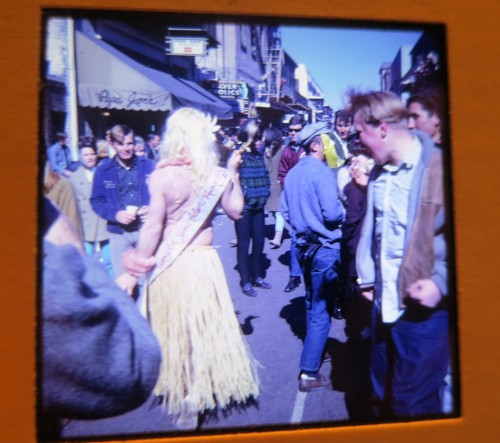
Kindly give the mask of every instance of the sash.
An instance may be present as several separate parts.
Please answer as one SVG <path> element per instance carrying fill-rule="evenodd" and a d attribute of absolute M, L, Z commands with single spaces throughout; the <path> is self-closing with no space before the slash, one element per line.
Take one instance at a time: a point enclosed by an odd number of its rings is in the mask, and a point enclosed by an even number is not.
<path fill-rule="evenodd" d="M 148 289 L 152 282 L 174 262 L 187 246 L 205 222 L 220 198 L 230 179 L 229 171 L 218 167 L 212 177 L 208 180 L 208 184 L 203 188 L 198 197 L 187 210 L 167 237 L 160 244 L 156 253 L 156 266 L 147 274 L 145 287 L 137 303 L 142 314 L 147 318 L 147 295 Z"/>

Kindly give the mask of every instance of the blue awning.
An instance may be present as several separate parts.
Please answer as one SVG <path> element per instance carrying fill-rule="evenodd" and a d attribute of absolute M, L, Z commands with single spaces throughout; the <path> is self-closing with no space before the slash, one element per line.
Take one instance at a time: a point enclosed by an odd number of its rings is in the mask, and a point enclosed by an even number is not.
<path fill-rule="evenodd" d="M 75 46 L 77 70 L 77 79 L 78 101 L 81 106 L 108 109 L 115 109 L 141 111 L 167 111 L 186 106 L 195 108 L 222 119 L 229 119 L 233 116 L 231 107 L 193 82 L 144 66 L 114 48 L 110 45 L 90 35 L 76 30 L 75 35 Z"/>

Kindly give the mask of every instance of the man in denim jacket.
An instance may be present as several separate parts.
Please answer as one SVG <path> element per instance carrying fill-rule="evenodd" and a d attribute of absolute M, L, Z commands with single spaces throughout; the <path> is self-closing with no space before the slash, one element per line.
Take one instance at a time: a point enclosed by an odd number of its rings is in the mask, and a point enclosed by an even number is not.
<path fill-rule="evenodd" d="M 343 207 L 337 195 L 335 172 L 324 164 L 324 147 L 321 135 L 330 131 L 326 123 L 316 123 L 307 126 L 300 132 L 298 138 L 307 153 L 287 175 L 281 199 L 283 216 L 290 224 L 296 235 L 300 262 L 306 288 L 306 335 L 300 363 L 299 390 L 305 392 L 327 387 L 331 383 L 319 371 L 331 324 L 330 314 L 328 310 L 332 300 L 338 290 L 341 230 L 340 225 L 344 215 Z"/>
<path fill-rule="evenodd" d="M 367 209 L 357 250 L 357 271 L 362 294 L 373 302 L 373 332 L 370 369 L 375 400 L 375 413 L 380 416 L 398 416 L 435 415 L 441 412 L 441 394 L 449 361 L 447 232 L 441 152 L 425 133 L 409 132 L 407 112 L 400 99 L 388 92 L 373 92 L 352 97 L 351 105 L 354 115 L 354 127 L 362 144 L 369 148 L 376 162 L 368 183 Z"/>
<path fill-rule="evenodd" d="M 134 133 L 130 128 L 124 125 L 115 125 L 110 131 L 111 143 L 116 152 L 116 156 L 100 164 L 95 173 L 90 201 L 92 208 L 97 215 L 107 220 L 107 229 L 109 233 L 112 265 L 115 277 L 120 277 L 124 272 L 122 261 L 122 254 L 136 245 L 140 226 L 147 216 L 149 202 L 148 179 L 155 166 L 154 161 L 134 155 Z"/>

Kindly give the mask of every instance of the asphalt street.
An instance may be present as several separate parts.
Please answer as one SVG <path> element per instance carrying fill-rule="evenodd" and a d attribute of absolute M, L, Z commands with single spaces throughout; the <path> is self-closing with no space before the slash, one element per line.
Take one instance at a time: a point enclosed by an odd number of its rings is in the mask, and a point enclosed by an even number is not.
<path fill-rule="evenodd" d="M 248 297 L 241 292 L 236 265 L 236 249 L 229 244 L 235 237 L 233 223 L 226 215 L 217 215 L 214 221 L 215 245 L 223 262 L 236 313 L 243 333 L 255 358 L 259 361 L 260 397 L 243 408 L 233 408 L 225 412 L 219 411 L 203 418 L 197 431 L 179 431 L 174 428 L 172 418 L 161 407 L 156 405 L 152 396 L 141 408 L 121 416 L 107 419 L 84 421 L 71 420 L 63 429 L 62 438 L 140 436 L 150 436 L 213 433 L 279 429 L 288 429 L 292 427 L 335 426 L 356 422 L 362 422 L 366 419 L 367 391 L 366 370 L 367 366 L 366 343 L 345 339 L 345 320 L 333 320 L 327 345 L 327 355 L 332 359 L 323 363 L 321 373 L 332 380 L 332 387 L 308 393 L 301 393 L 298 389 L 299 363 L 305 329 L 304 285 L 287 294 L 283 290 L 288 280 L 288 269 L 290 240 L 287 235 L 279 249 L 270 249 L 269 242 L 274 233 L 273 216 L 266 217 L 266 241 L 264 252 L 266 279 L 273 287 L 269 290 L 257 288 L 257 298 Z"/>

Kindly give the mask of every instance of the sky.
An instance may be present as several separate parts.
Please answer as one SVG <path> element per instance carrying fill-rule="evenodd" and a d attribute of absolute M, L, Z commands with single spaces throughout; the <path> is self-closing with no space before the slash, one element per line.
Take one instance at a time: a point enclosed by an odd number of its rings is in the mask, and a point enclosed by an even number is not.
<path fill-rule="evenodd" d="M 303 63 L 324 92 L 326 103 L 336 110 L 345 106 L 345 93 L 350 87 L 361 91 L 374 90 L 380 90 L 380 82 L 379 69 L 384 62 L 392 62 L 401 46 L 408 45 L 412 48 L 423 32 L 416 30 L 377 29 L 347 28 L 294 27 L 281 25 L 281 34 L 282 46 L 297 64 Z"/>

